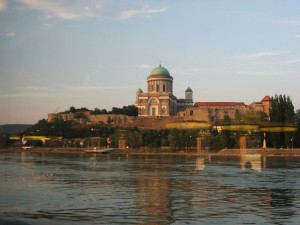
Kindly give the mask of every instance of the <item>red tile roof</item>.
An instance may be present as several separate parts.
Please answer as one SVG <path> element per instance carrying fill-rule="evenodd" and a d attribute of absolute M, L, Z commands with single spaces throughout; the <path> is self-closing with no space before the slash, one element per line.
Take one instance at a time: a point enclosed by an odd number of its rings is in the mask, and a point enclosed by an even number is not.
<path fill-rule="evenodd" d="M 246 105 L 242 102 L 197 102 L 193 105 L 196 107 L 223 107 L 227 106 L 231 107 L 240 106 Z"/>
<path fill-rule="evenodd" d="M 270 96 L 265 96 L 261 101 L 261 102 L 266 101 L 271 101 L 271 100 Z"/>

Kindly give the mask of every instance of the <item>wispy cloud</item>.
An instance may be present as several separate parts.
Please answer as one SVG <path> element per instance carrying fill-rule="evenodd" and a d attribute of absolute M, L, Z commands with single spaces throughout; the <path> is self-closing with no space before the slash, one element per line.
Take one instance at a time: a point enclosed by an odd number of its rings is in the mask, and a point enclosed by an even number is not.
<path fill-rule="evenodd" d="M 161 13 L 167 10 L 165 9 L 167 8 L 150 8 L 146 7 L 144 8 L 135 10 L 133 9 L 125 11 L 120 14 L 120 18 L 121 20 L 125 20 L 130 18 L 134 16 L 141 15 L 147 15 Z"/>
<path fill-rule="evenodd" d="M 89 84 L 90 76 L 89 74 L 85 79 L 83 83 L 83 85 L 87 86 Z"/>
<path fill-rule="evenodd" d="M 300 34 L 299 34 L 295 36 L 298 38 L 300 38 Z"/>
<path fill-rule="evenodd" d="M 43 23 L 41 24 L 47 27 L 54 27 L 54 25 L 49 23 Z"/>
<path fill-rule="evenodd" d="M 0 11 L 5 11 L 7 7 L 6 0 L 0 0 Z"/>
<path fill-rule="evenodd" d="M 300 20 L 282 20 L 281 23 L 292 25 L 300 25 Z"/>
<path fill-rule="evenodd" d="M 136 86 L 99 86 L 81 85 L 61 85 L 61 87 L 70 91 L 93 91 L 110 90 L 128 89 L 136 88 Z"/>
<path fill-rule="evenodd" d="M 289 64 L 300 63 L 300 59 L 293 59 L 295 60 L 290 60 L 281 62 L 281 64 Z"/>
<path fill-rule="evenodd" d="M 12 37 L 16 35 L 14 32 L 8 32 L 4 34 L 6 35 L 4 36 L 8 37 Z"/>
<path fill-rule="evenodd" d="M 234 57 L 236 58 L 254 58 L 269 57 L 283 55 L 291 53 L 291 51 L 270 51 L 266 52 L 259 52 L 251 54 L 245 55 L 240 55 Z"/>
<path fill-rule="evenodd" d="M 236 74 L 244 76 L 271 76 L 284 75 L 291 74 L 295 74 L 298 72 L 292 71 L 238 71 Z"/>
<path fill-rule="evenodd" d="M 152 68 L 152 66 L 148 64 L 141 64 L 137 65 L 138 68 L 143 69 L 148 69 Z"/>
<path fill-rule="evenodd" d="M 102 7 L 101 4 L 105 1 L 99 0 L 101 1 L 91 0 L 87 1 L 77 0 L 72 0 L 72 3 L 68 0 L 59 0 L 61 1 L 54 0 L 48 1 L 50 0 L 18 0 L 18 1 L 26 6 L 31 9 L 35 10 L 39 10 L 43 11 L 46 15 L 46 16 L 51 17 L 55 16 L 64 19 L 73 19 L 83 17 L 93 17 L 101 14 Z"/>

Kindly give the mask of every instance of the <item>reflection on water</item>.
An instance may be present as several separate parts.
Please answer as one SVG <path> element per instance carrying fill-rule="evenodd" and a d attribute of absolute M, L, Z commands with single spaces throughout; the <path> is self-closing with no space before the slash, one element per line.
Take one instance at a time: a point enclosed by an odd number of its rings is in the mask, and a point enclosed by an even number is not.
<path fill-rule="evenodd" d="M 42 154 L 21 152 L 23 153 L 1 153 L 0 158 L 0 224 L 150 224 L 262 224 L 299 224 L 300 218 L 300 182 L 298 178 L 300 170 L 300 158 L 286 158 L 262 157 L 258 155 L 242 155 L 234 157 L 216 156 L 174 156 L 110 154 L 106 155 L 90 154 Z"/>

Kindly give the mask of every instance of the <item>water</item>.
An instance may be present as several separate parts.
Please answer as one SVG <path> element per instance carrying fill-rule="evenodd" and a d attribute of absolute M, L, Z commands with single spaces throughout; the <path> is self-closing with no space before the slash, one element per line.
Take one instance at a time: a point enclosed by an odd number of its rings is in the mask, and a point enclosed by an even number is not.
<path fill-rule="evenodd" d="M 52 224 L 185 224 L 300 224 L 300 158 L 264 158 L 259 155 L 250 155 L 238 157 L 210 156 L 212 157 L 113 154 L 109 155 L 85 154 L 67 154 L 35 153 L 24 152 L 20 153 L 0 153 L 0 224 Z"/>

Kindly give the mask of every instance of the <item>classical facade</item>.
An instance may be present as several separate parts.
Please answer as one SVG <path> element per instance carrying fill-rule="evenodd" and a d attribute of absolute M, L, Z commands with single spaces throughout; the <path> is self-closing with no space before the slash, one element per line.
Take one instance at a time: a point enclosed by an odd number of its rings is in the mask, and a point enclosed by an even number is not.
<path fill-rule="evenodd" d="M 150 74 L 147 78 L 147 92 L 143 92 L 140 88 L 136 93 L 136 99 L 135 104 L 138 109 L 138 115 L 146 117 L 151 116 L 160 116 L 165 117 L 172 116 L 176 116 L 178 111 L 185 109 L 188 106 L 193 106 L 193 94 L 191 89 L 189 87 L 186 91 L 186 99 L 177 99 L 173 94 L 173 78 L 167 69 L 160 65 L 153 69 Z"/>
<path fill-rule="evenodd" d="M 223 119 L 225 115 L 229 116 L 231 119 L 235 119 L 236 116 L 250 110 L 261 111 L 265 112 L 268 117 L 269 115 L 270 103 L 271 99 L 269 96 L 265 96 L 261 101 L 257 101 L 247 105 L 243 102 L 196 102 L 194 105 L 193 98 L 193 91 L 189 86 L 185 92 L 185 99 L 178 99 L 173 94 L 173 79 L 168 70 L 160 65 L 152 70 L 150 74 L 147 78 L 147 92 L 143 92 L 140 88 L 136 93 L 136 99 L 135 104 L 139 111 L 139 117 L 159 116 L 161 117 L 178 116 L 186 120 L 207 121 L 205 122 L 215 123 Z"/>

